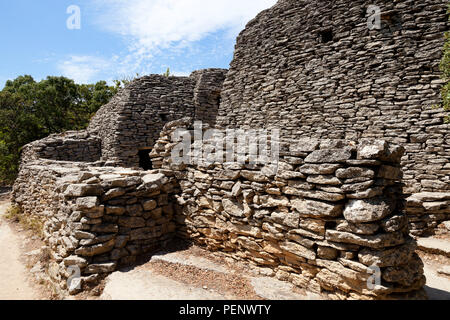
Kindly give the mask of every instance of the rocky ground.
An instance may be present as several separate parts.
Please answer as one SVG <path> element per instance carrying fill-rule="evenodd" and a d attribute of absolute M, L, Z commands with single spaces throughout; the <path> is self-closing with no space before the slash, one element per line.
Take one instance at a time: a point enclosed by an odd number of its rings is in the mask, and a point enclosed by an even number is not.
<path fill-rule="evenodd" d="M 152 300 L 178 300 L 182 299 L 195 300 L 265 300 L 277 299 L 286 300 L 314 300 L 327 298 L 299 290 L 289 283 L 272 278 L 270 270 L 256 269 L 244 264 L 238 264 L 218 254 L 211 253 L 195 246 L 188 247 L 175 243 L 174 246 L 148 259 L 144 259 L 136 267 L 115 272 L 107 277 L 102 284 L 89 293 L 83 293 L 69 299 L 131 300 L 135 299 Z M 5 220 L 3 216 L 10 205 L 6 193 L 0 193 L 0 258 L 0 271 L 4 279 L 0 284 L 0 300 L 8 299 L 17 300 L 62 299 L 46 283 L 38 250 L 43 244 L 20 225 Z M 427 293 L 432 300 L 450 300 L 450 256 L 447 255 L 450 241 L 441 235 L 438 240 L 419 240 L 420 254 L 425 263 L 425 271 L 427 278 Z"/>

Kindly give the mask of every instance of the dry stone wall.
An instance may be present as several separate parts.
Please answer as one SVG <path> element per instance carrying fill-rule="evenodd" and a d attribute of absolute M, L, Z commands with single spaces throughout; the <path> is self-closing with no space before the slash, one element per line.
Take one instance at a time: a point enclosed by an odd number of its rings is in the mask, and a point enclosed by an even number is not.
<path fill-rule="evenodd" d="M 52 135 L 44 139 L 30 143 L 23 148 L 21 155 L 21 159 L 22 163 L 26 163 L 30 161 L 41 159 L 46 159 L 62 161 L 85 162 L 94 162 L 100 160 L 101 156 L 101 141 L 98 137 L 90 135 L 86 132 L 67 132 L 65 133 Z"/>
<path fill-rule="evenodd" d="M 171 137 L 180 126 L 188 131 L 192 129 L 190 118 L 167 124 L 151 155 L 156 159 L 155 166 L 176 177 L 181 189 L 176 201 L 184 207 L 176 217 L 178 236 L 205 246 L 211 250 L 225 252 L 237 260 L 245 260 L 274 271 L 279 278 L 316 292 L 327 292 L 338 298 L 365 298 L 372 299 L 415 296 L 421 296 L 421 289 L 425 283 L 422 262 L 415 252 L 416 244 L 409 234 L 406 216 L 402 211 L 400 178 L 401 170 L 399 163 L 404 151 L 402 147 L 379 140 L 362 141 L 358 144 L 342 140 L 317 140 L 311 139 L 281 144 L 281 157 L 276 174 L 270 166 L 233 163 L 189 163 L 181 164 L 173 162 L 172 151 L 177 142 Z M 381 285 L 372 290 L 366 285 L 371 273 L 368 268 L 375 266 L 381 268 Z M 216 145 L 217 140 L 203 141 L 202 150 L 206 150 Z"/>
<path fill-rule="evenodd" d="M 146 76 L 133 81 L 123 89 L 107 104 L 100 109 L 90 123 L 86 131 L 72 132 L 52 136 L 32 143 L 24 147 L 22 154 L 22 161 L 27 162 L 31 160 L 46 159 L 65 161 L 92 162 L 101 161 L 106 165 L 136 168 L 140 166 L 139 150 L 150 150 L 158 138 L 161 130 L 166 123 L 188 116 L 212 125 L 216 122 L 221 90 L 227 69 L 206 69 L 193 72 L 190 77 L 167 77 L 159 75 Z"/>
<path fill-rule="evenodd" d="M 14 186 L 13 194 L 15 205 L 19 206 L 25 214 L 40 216 L 44 221 L 44 239 L 51 256 L 48 271 L 53 280 L 63 289 L 67 289 L 72 293 L 78 292 L 77 284 L 85 285 L 98 282 L 103 276 L 115 270 L 118 266 L 134 263 L 138 256 L 163 247 L 175 235 L 174 207 L 171 194 L 175 189 L 174 179 L 154 171 L 147 172 L 116 168 L 93 167 L 88 164 L 80 164 L 46 161 L 29 162 L 22 170 Z M 78 267 L 81 277 L 67 288 L 67 279 L 73 275 Z"/>
<path fill-rule="evenodd" d="M 227 69 L 207 69 L 194 72 L 190 77 L 168 77 L 157 75 L 153 75 L 140 78 L 131 83 L 108 104 L 100 109 L 89 125 L 88 131 L 93 132 L 102 139 L 102 160 L 109 164 L 127 167 L 139 167 L 139 161 L 138 150 L 143 149 L 151 149 L 158 138 L 160 132 L 166 123 L 188 116 L 210 123 L 215 122 L 219 102 L 218 98 Z"/>
<path fill-rule="evenodd" d="M 450 221 L 450 192 L 444 193 L 430 193 L 425 192 L 421 193 L 415 194 L 407 198 L 406 203 L 406 209 L 410 226 L 411 234 L 418 236 L 425 236 L 432 235 L 438 231 L 438 227 L 443 222 Z"/>
<path fill-rule="evenodd" d="M 440 103 L 440 89 L 442 85 L 439 68 L 444 42 L 444 32 L 449 29 L 447 12 L 448 0 L 352 1 L 281 0 L 272 8 L 264 11 L 251 21 L 238 37 L 234 55 L 222 92 L 222 101 L 219 109 L 218 124 L 225 128 L 281 128 L 283 137 L 292 138 L 308 137 L 358 140 L 362 138 L 381 138 L 404 146 L 407 150 L 403 160 L 405 192 L 410 194 L 427 191 L 450 191 L 450 125 L 443 122 L 444 112 L 431 106 Z M 372 12 L 368 13 L 369 4 L 377 6 L 381 9 L 381 29 L 369 30 L 368 25 Z"/>

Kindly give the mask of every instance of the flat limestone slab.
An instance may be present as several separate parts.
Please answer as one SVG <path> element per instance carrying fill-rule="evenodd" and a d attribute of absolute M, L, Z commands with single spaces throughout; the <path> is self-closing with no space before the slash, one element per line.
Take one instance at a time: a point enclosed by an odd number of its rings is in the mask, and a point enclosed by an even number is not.
<path fill-rule="evenodd" d="M 320 297 L 311 293 L 304 295 L 297 293 L 293 291 L 294 287 L 295 286 L 290 283 L 278 280 L 274 278 L 266 277 L 251 277 L 251 283 L 254 289 L 256 294 L 262 298 L 269 300 L 320 300 Z"/>
<path fill-rule="evenodd" d="M 419 238 L 417 241 L 419 249 L 425 252 L 442 255 L 449 257 L 450 257 L 450 241 L 442 239 L 430 238 Z"/>
<path fill-rule="evenodd" d="M 182 252 L 174 252 L 172 253 L 162 252 L 156 254 L 152 256 L 151 261 L 161 261 L 176 264 L 184 265 L 189 266 L 193 266 L 200 269 L 217 272 L 224 273 L 228 273 L 231 271 L 221 265 L 214 262 L 208 259 L 196 256 L 183 254 Z"/>
<path fill-rule="evenodd" d="M 424 193 L 420 193 L 414 194 L 406 200 L 414 200 L 424 202 L 432 202 L 437 201 L 450 200 L 450 192 L 422 192 Z"/>
<path fill-rule="evenodd" d="M 187 285 L 170 279 L 147 270 L 133 270 L 126 272 L 115 272 L 107 277 L 105 287 L 100 299 L 105 300 L 170 300 L 174 301 L 181 300 L 222 300 L 231 299 L 215 292 L 193 287 Z"/>

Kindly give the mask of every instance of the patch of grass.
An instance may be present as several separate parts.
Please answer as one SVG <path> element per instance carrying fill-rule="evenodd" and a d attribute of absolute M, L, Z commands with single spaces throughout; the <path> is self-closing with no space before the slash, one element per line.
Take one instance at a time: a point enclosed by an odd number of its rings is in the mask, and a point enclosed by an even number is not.
<path fill-rule="evenodd" d="M 4 217 L 9 220 L 13 222 L 19 223 L 24 229 L 32 231 L 33 233 L 43 239 L 43 234 L 44 224 L 43 220 L 38 217 L 31 215 L 26 214 L 22 211 L 20 207 L 16 206 L 11 206 L 7 211 Z"/>

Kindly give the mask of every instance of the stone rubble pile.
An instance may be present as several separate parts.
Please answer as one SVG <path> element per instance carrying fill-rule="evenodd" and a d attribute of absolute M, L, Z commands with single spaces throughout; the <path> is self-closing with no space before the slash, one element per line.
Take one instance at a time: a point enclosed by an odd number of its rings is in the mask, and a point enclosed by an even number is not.
<path fill-rule="evenodd" d="M 326 292 L 337 298 L 364 298 L 373 299 L 422 295 L 421 289 L 425 283 L 422 262 L 415 252 L 416 243 L 409 235 L 406 217 L 401 208 L 401 169 L 399 165 L 404 149 L 381 140 L 363 140 L 358 144 L 340 140 L 302 140 L 281 146 L 281 155 L 276 174 L 269 166 L 232 163 L 217 163 L 179 164 L 173 163 L 172 152 L 177 143 L 170 138 L 180 125 L 189 131 L 191 127 L 189 118 L 167 124 L 151 155 L 156 160 L 154 166 L 169 174 L 172 170 L 183 192 L 176 197 L 183 209 L 176 217 L 177 235 L 213 250 L 225 252 L 237 260 L 248 260 L 259 266 L 272 269 L 279 279 L 288 280 L 301 287 L 317 292 Z M 373 290 L 369 289 L 367 282 L 372 274 L 368 268 L 374 266 L 381 268 L 381 284 Z M 213 147 L 217 140 L 203 141 L 203 150 Z"/>
<path fill-rule="evenodd" d="M 137 256 L 162 247 L 175 235 L 174 208 L 171 196 L 175 186 L 173 179 L 155 171 L 148 172 L 104 167 L 74 166 L 69 163 L 48 163 L 44 165 L 38 162 L 29 164 L 21 172 L 14 187 L 13 194 L 16 204 L 27 214 L 40 216 L 45 220 L 44 229 L 44 240 L 51 254 L 51 261 L 48 272 L 56 283 L 63 289 L 67 289 L 72 293 L 78 292 L 77 287 L 80 282 L 73 282 L 70 288 L 67 288 L 67 280 L 72 274 L 74 266 L 81 269 L 81 285 L 97 282 L 102 276 L 115 270 L 119 266 L 135 263 Z"/>
<path fill-rule="evenodd" d="M 185 117 L 194 117 L 198 120 L 211 123 L 215 122 L 219 101 L 220 92 L 227 70 L 223 69 L 206 69 L 193 72 L 190 77 L 168 77 L 160 75 L 148 75 L 135 80 L 125 87 L 113 100 L 98 111 L 88 127 L 88 132 L 93 132 L 102 139 L 102 160 L 106 161 L 108 165 L 127 167 L 139 167 L 139 150 L 150 150 L 159 137 L 159 133 L 167 122 L 173 121 Z"/>

